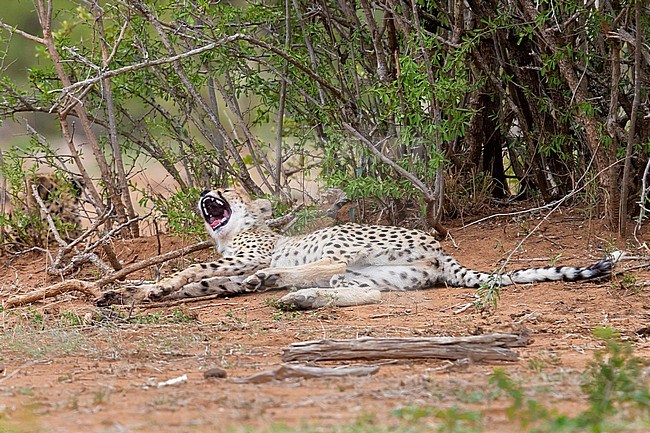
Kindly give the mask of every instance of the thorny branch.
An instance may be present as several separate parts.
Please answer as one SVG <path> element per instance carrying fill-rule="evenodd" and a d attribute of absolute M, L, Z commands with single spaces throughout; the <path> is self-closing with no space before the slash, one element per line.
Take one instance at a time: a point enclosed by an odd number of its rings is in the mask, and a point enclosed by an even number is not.
<path fill-rule="evenodd" d="M 122 74 L 156 66 L 173 63 L 185 58 L 191 57 L 224 45 L 237 40 L 246 38 L 243 34 L 236 34 L 223 38 L 220 40 L 183 53 L 164 58 L 152 60 L 148 60 L 120 68 L 105 71 L 96 76 L 83 80 L 74 83 L 57 90 L 49 91 L 52 93 L 60 92 L 61 93 L 57 99 L 59 101 L 77 89 L 98 83 L 105 79 L 117 76 Z"/>
<path fill-rule="evenodd" d="M 0 27 L 5 29 L 9 31 L 10 33 L 14 33 L 19 35 L 25 38 L 33 41 L 42 45 L 46 45 L 44 39 L 23 31 L 15 27 L 5 24 L 0 18 Z"/>
<path fill-rule="evenodd" d="M 102 263 L 94 252 L 97 248 L 108 244 L 112 238 L 124 228 L 147 218 L 151 215 L 151 212 L 145 215 L 133 218 L 124 222 L 110 230 L 93 243 L 87 246 L 83 251 L 79 252 L 75 249 L 76 253 L 68 265 L 61 267 L 60 261 L 70 249 L 79 243 L 83 239 L 89 236 L 110 216 L 111 211 L 109 208 L 98 220 L 77 239 L 66 247 L 60 249 L 54 262 L 48 269 L 48 273 L 52 275 L 67 275 L 73 270 L 79 267 L 80 265 L 89 261 L 95 263 L 100 269 L 104 275 L 113 273 L 122 269 L 122 265 L 118 268 L 112 269 L 106 266 L 102 266 L 96 262 Z"/>

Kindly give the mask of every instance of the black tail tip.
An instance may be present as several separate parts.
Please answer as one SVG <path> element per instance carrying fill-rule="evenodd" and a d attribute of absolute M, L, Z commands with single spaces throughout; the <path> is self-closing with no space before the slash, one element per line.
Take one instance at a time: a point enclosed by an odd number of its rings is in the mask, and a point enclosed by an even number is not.
<path fill-rule="evenodd" d="M 619 251 L 614 251 L 601 260 L 590 266 L 588 269 L 594 271 L 596 277 L 601 276 L 605 276 L 611 274 L 614 264 L 618 262 L 623 256 L 625 252 Z"/>
<path fill-rule="evenodd" d="M 602 275 L 606 275 L 610 274 L 613 268 L 614 262 L 609 258 L 605 258 L 588 267 L 588 269 L 596 272 L 598 276 Z"/>

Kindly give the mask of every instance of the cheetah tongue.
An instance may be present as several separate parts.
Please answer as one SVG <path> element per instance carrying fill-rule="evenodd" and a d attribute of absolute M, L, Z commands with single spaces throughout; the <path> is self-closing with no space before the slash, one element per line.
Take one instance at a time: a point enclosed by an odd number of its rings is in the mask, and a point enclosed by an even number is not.
<path fill-rule="evenodd" d="M 213 229 L 215 229 L 220 226 L 223 220 L 219 219 L 215 219 L 210 223 L 210 227 Z"/>
<path fill-rule="evenodd" d="M 224 209 L 222 218 L 215 218 L 210 221 L 209 224 L 212 229 L 215 230 L 223 225 L 229 219 L 230 215 L 227 211 L 226 212 Z"/>

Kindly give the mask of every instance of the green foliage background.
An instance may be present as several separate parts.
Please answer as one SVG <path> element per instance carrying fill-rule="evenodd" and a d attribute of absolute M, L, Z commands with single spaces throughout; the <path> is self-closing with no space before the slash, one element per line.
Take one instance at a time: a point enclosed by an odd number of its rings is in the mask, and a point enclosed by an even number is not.
<path fill-rule="evenodd" d="M 87 125 L 101 150 L 85 151 L 87 164 L 104 159 L 107 168 L 92 176 L 101 196 L 113 205 L 121 222 L 133 215 L 125 189 L 136 172 L 136 160 L 160 165 L 185 193 L 205 186 L 238 182 L 253 194 L 272 193 L 285 198 L 309 180 L 343 188 L 351 198 L 412 203 L 415 210 L 435 202 L 436 219 L 473 208 L 465 205 L 489 193 L 499 198 L 517 195 L 551 201 L 582 189 L 593 181 L 595 194 L 581 197 L 598 206 L 614 229 L 646 205 L 641 182 L 650 147 L 647 85 L 649 57 L 633 48 L 639 43 L 643 52 L 649 29 L 647 2 L 552 2 L 454 1 L 442 4 L 423 0 L 372 2 L 306 2 L 120 1 L 20 0 L 2 16 L 0 119 L 18 119 L 39 114 L 35 129 L 28 132 L 54 138 L 67 130 L 81 150 L 84 136 L 70 124 Z M 80 162 L 62 158 L 36 162 L 78 173 Z M 484 184 L 481 194 L 469 193 L 463 184 Z M 52 32 L 45 37 L 42 26 L 51 22 Z M 3 150 L 19 145 L 6 140 Z M 73 85 L 62 91 L 66 79 Z M 49 146 L 41 140 L 42 152 Z"/>

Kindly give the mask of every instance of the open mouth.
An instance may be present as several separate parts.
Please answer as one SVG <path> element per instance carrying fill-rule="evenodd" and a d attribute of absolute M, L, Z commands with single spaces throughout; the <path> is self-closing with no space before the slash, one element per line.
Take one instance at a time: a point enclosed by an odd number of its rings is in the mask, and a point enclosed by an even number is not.
<path fill-rule="evenodd" d="M 201 198 L 199 205 L 202 215 L 204 219 L 212 229 L 214 231 L 215 231 L 224 226 L 229 220 L 232 213 L 228 203 L 219 192 L 219 197 L 214 197 L 210 195 L 206 195 Z"/>

